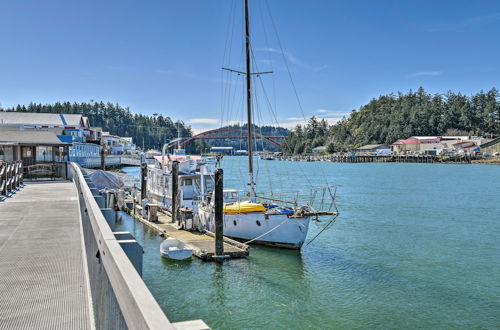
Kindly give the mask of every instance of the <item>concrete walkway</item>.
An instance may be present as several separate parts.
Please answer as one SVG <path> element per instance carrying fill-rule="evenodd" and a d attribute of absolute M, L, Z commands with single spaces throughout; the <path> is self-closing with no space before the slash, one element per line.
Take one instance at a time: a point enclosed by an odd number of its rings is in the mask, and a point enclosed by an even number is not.
<path fill-rule="evenodd" d="M 29 183 L 12 197 L 0 203 L 0 329 L 93 329 L 91 318 L 87 275 L 83 255 L 81 230 L 76 187 L 72 182 L 47 182 L 45 183 Z"/>

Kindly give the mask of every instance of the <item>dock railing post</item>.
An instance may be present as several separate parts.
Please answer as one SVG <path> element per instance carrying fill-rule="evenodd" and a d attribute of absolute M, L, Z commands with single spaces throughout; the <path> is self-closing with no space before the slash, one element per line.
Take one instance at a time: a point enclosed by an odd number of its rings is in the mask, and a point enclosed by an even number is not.
<path fill-rule="evenodd" d="M 215 213 L 215 256 L 221 258 L 224 254 L 223 231 L 223 170 L 219 168 L 215 173 L 215 197 L 214 195 Z M 215 259 L 218 260 L 218 258 Z"/>
<path fill-rule="evenodd" d="M 179 162 L 177 161 L 173 161 L 172 164 L 172 181 L 171 202 L 171 220 L 172 222 L 176 222 L 178 216 L 177 211 L 178 207 L 177 202 L 178 202 L 177 198 L 178 194 L 178 178 Z"/>

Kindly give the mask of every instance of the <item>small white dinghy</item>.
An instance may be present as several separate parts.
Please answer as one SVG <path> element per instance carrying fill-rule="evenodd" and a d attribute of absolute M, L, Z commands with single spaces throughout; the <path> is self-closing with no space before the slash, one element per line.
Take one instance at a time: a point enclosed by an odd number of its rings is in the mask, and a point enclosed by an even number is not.
<path fill-rule="evenodd" d="M 166 239 L 161 243 L 160 248 L 160 252 L 163 257 L 176 260 L 182 260 L 187 259 L 192 257 L 193 250 L 189 246 L 178 240 L 170 237 Z"/>

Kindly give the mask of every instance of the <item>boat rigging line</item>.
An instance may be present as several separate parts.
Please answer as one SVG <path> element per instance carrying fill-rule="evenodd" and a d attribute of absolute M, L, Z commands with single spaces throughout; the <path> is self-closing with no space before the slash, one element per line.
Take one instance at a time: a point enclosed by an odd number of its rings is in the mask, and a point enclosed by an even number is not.
<path fill-rule="evenodd" d="M 335 202 L 336 194 L 336 189 L 334 190 L 333 199 L 333 205 L 335 208 L 335 214 L 325 226 L 304 246 L 306 247 L 310 244 L 321 234 L 327 229 L 332 227 L 336 221 L 339 215 L 338 209 Z"/>
<path fill-rule="evenodd" d="M 306 247 L 311 243 L 322 233 L 327 229 L 331 227 L 336 221 L 339 215 L 338 212 L 337 214 L 333 216 L 330 220 L 327 225 L 326 225 L 304 246 Z"/>

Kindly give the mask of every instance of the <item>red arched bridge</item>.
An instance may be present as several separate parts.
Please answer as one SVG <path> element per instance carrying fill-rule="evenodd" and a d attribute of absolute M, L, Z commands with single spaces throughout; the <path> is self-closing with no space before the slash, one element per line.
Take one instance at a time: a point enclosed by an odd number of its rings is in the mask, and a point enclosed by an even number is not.
<path fill-rule="evenodd" d="M 185 139 L 182 143 L 184 147 L 195 140 L 200 139 L 247 139 L 247 132 L 246 130 L 230 128 L 221 128 L 219 129 L 209 130 L 195 135 L 191 137 Z M 255 138 L 259 138 L 264 140 L 280 148 L 281 148 L 282 144 L 276 140 L 286 138 L 283 136 L 265 136 L 254 131 L 253 134 Z M 241 134 L 239 135 L 234 134 L 230 136 L 226 135 L 222 136 L 212 136 L 221 133 L 225 133 L 228 132 L 233 132 Z"/>

